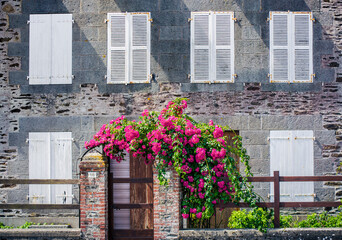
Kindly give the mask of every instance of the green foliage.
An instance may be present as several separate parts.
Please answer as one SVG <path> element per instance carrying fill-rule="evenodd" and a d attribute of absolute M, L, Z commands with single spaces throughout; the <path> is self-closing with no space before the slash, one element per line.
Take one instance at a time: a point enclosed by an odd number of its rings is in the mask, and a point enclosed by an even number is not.
<path fill-rule="evenodd" d="M 246 210 L 234 211 L 231 215 L 229 219 L 228 228 L 253 228 L 257 229 L 262 232 L 266 232 L 267 228 L 274 228 L 273 220 L 274 220 L 273 212 L 274 211 L 260 208 L 255 208 L 248 212 Z M 280 228 L 325 228 L 342 227 L 342 213 L 340 210 L 337 215 L 330 215 L 326 212 L 319 214 L 314 213 L 308 216 L 307 219 L 298 222 L 293 220 L 293 216 L 280 216 Z"/>
<path fill-rule="evenodd" d="M 8 226 L 4 225 L 1 221 L 0 223 L 0 229 L 12 229 L 16 228 L 21 229 L 27 229 L 32 225 L 35 223 L 31 222 L 24 222 L 26 223 L 21 226 L 16 227 L 12 226 Z"/>

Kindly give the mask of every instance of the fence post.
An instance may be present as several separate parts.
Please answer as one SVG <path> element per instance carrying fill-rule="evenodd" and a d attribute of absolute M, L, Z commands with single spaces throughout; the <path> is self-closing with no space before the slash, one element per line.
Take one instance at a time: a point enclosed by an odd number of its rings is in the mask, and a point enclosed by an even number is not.
<path fill-rule="evenodd" d="M 280 212 L 280 198 L 279 181 L 279 171 L 274 171 L 274 228 L 279 228 L 280 226 L 280 222 L 279 218 Z"/>
<path fill-rule="evenodd" d="M 83 161 L 80 162 L 80 225 L 82 232 L 82 239 L 103 240 L 108 239 L 108 200 L 107 177 L 107 167 L 108 165 L 106 159 L 100 153 L 89 153 L 83 157 Z"/>

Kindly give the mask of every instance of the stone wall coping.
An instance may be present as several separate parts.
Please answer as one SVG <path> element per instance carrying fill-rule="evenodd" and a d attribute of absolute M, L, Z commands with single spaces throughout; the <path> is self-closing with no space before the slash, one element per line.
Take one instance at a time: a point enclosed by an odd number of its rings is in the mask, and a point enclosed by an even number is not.
<path fill-rule="evenodd" d="M 55 228 L 57 229 L 0 229 L 0 236 L 3 237 L 54 237 L 73 238 L 80 238 L 81 234 L 81 230 L 80 228 L 72 229 L 60 229 Z"/>
<path fill-rule="evenodd" d="M 268 229 L 267 233 L 263 233 L 255 229 L 221 229 L 181 230 L 179 232 L 179 238 L 184 240 L 187 239 L 222 239 L 226 239 L 226 237 L 230 237 L 230 239 L 240 239 L 241 237 L 244 239 L 273 239 L 271 238 L 279 239 L 283 236 L 285 240 L 289 238 L 298 239 L 299 237 L 302 239 L 317 239 L 317 237 L 330 237 L 330 239 L 342 239 L 342 228 L 280 228 L 278 229 Z"/>

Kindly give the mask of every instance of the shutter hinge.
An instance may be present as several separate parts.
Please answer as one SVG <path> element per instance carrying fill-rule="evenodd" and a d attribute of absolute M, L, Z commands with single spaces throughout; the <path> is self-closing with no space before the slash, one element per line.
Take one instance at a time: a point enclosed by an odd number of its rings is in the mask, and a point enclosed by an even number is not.
<path fill-rule="evenodd" d="M 71 78 L 74 79 L 75 77 L 75 75 L 71 75 Z"/>
<path fill-rule="evenodd" d="M 188 22 L 192 21 L 194 19 L 192 18 L 188 18 Z"/>
<path fill-rule="evenodd" d="M 106 76 L 105 74 L 104 79 L 107 79 L 107 75 Z"/>
<path fill-rule="evenodd" d="M 311 21 L 315 22 L 316 21 L 315 18 L 310 18 Z"/>
<path fill-rule="evenodd" d="M 29 21 L 28 19 L 27 24 L 30 24 L 30 20 Z"/>
<path fill-rule="evenodd" d="M 104 23 L 108 23 L 109 21 L 109 19 L 104 19 Z"/>
<path fill-rule="evenodd" d="M 153 19 L 151 18 L 149 19 L 148 20 L 148 21 L 153 22 Z"/>
<path fill-rule="evenodd" d="M 189 79 L 191 79 L 191 74 L 188 74 L 187 77 Z"/>
<path fill-rule="evenodd" d="M 271 20 L 271 18 L 267 18 L 266 20 L 267 22 Z"/>
<path fill-rule="evenodd" d="M 73 24 L 75 22 L 73 18 L 71 21 Z"/>
<path fill-rule="evenodd" d="M 313 78 L 316 77 L 315 73 L 313 73 L 312 75 L 311 73 L 310 80 L 311 81 L 313 81 Z"/>
<path fill-rule="evenodd" d="M 233 77 L 236 78 L 239 76 L 236 74 L 232 74 Z"/>
<path fill-rule="evenodd" d="M 272 78 L 272 74 L 268 73 L 267 76 L 268 78 Z"/>
<path fill-rule="evenodd" d="M 148 76 L 148 80 L 151 80 L 153 76 L 153 74 L 149 74 Z"/>
<path fill-rule="evenodd" d="M 30 77 L 28 75 L 26 80 L 29 80 Z"/>
<path fill-rule="evenodd" d="M 236 18 L 232 17 L 232 20 L 236 22 L 237 20 L 237 18 L 235 17 Z"/>

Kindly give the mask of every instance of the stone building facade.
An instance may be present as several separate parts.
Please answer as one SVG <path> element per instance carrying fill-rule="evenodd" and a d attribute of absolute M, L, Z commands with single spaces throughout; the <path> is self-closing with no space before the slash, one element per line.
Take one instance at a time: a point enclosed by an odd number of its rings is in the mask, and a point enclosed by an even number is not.
<path fill-rule="evenodd" d="M 228 125 L 239 132 L 251 158 L 252 172 L 257 176 L 268 176 L 270 172 L 270 146 L 267 140 L 273 130 L 312 130 L 315 137 L 314 146 L 314 175 L 335 174 L 342 157 L 341 89 L 342 73 L 342 0 L 284 0 L 280 1 L 264 0 L 148 0 L 140 1 L 124 0 L 1 0 L 0 35 L 1 66 L 0 79 L 1 89 L 0 120 L 0 177 L 5 178 L 28 178 L 28 145 L 26 141 L 30 132 L 72 132 L 73 177 L 78 178 L 78 157 L 84 150 L 83 146 L 103 124 L 116 117 L 123 115 L 131 119 L 136 119 L 144 109 L 159 110 L 169 101 L 177 97 L 189 97 L 187 112 L 199 120 L 207 122 L 211 119 L 217 124 Z M 233 11 L 236 20 L 234 24 L 235 62 L 235 72 L 237 76 L 234 83 L 213 84 L 203 83 L 192 83 L 188 76 L 190 72 L 190 25 L 188 20 L 195 11 Z M 269 24 L 267 20 L 270 11 L 310 11 L 315 19 L 313 26 L 313 66 L 315 77 L 312 83 L 269 83 Z M 151 82 L 136 84 L 107 84 L 105 77 L 107 73 L 107 26 L 105 21 L 107 14 L 114 12 L 150 12 L 153 20 L 151 24 Z M 72 84 L 58 85 L 30 85 L 27 80 L 29 65 L 29 14 L 71 13 L 74 21 L 72 28 Z M 1 185 L 0 197 L 1 203 L 25 203 L 29 187 L 21 185 Z M 316 201 L 331 201 L 342 197 L 342 188 L 327 185 L 315 184 Z M 29 216 L 29 211 L 1 211 L 0 217 Z M 266 200 L 269 193 L 269 184 L 255 184 L 255 188 Z M 58 212 L 52 213 L 42 212 L 41 215 L 75 216 L 77 212 Z M 74 189 L 75 196 L 78 190 Z"/>

